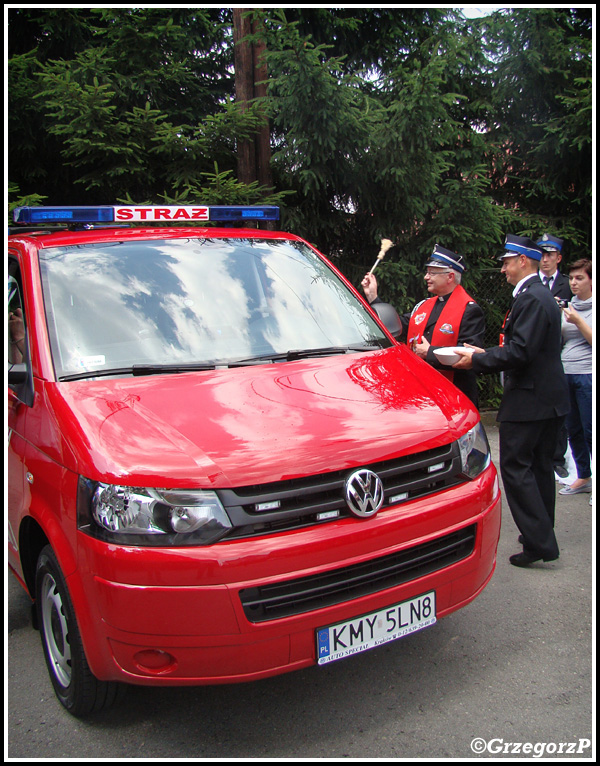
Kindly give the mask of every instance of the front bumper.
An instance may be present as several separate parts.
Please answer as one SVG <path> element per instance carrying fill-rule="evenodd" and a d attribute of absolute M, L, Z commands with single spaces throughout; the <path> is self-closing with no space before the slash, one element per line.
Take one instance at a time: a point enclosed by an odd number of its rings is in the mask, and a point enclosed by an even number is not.
<path fill-rule="evenodd" d="M 313 665 L 316 661 L 316 629 L 394 604 L 435 589 L 438 619 L 463 606 L 479 594 L 493 574 L 500 528 L 501 504 L 495 468 L 491 465 L 476 481 L 388 510 L 369 520 L 345 520 L 312 529 L 192 549 L 156 549 L 110 546 L 81 534 L 80 539 L 82 566 L 77 574 L 86 597 L 75 611 L 84 610 L 80 625 L 89 664 L 97 678 L 149 685 L 213 684 L 253 680 Z M 395 556 L 471 526 L 475 531 L 472 550 L 458 561 L 372 592 L 304 611 L 252 621 L 244 607 L 242 595 L 277 583 L 285 584 L 348 567 L 362 569 L 385 556 Z"/>

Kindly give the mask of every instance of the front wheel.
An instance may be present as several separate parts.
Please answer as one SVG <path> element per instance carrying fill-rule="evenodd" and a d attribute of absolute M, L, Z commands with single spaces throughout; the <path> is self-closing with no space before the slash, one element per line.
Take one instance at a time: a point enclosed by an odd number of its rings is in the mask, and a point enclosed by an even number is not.
<path fill-rule="evenodd" d="M 101 682 L 92 674 L 86 659 L 74 611 L 63 574 L 52 548 L 48 544 L 41 552 L 38 559 L 36 574 L 36 605 L 39 628 L 46 662 L 56 695 L 64 707 L 74 716 L 83 716 L 109 708 L 121 692 L 122 685 L 114 682 Z"/>

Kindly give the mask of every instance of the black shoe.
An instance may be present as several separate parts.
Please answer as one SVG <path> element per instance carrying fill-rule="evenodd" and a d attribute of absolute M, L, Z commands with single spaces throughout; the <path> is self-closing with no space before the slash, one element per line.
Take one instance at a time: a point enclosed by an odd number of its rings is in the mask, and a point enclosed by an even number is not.
<path fill-rule="evenodd" d="M 554 470 L 557 475 L 561 478 L 565 478 L 569 476 L 569 472 L 565 466 L 563 465 L 556 465 L 558 466 L 554 466 Z"/>
<path fill-rule="evenodd" d="M 512 565 L 520 567 L 527 567 L 536 562 L 541 561 L 547 562 L 555 560 L 559 557 L 544 558 L 540 556 L 531 556 L 522 551 L 521 553 L 510 556 L 509 560 Z"/>
<path fill-rule="evenodd" d="M 523 535 L 519 535 L 518 539 L 518 543 L 522 545 L 524 544 L 524 540 Z"/>
<path fill-rule="evenodd" d="M 531 557 L 523 552 L 510 556 L 509 560 L 512 565 L 520 567 L 527 567 L 531 564 L 541 560 L 541 557 Z"/>

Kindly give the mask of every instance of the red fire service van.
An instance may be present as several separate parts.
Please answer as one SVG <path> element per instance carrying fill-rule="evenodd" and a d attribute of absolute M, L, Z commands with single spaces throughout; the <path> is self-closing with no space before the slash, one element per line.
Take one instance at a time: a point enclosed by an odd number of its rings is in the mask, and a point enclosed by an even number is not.
<path fill-rule="evenodd" d="M 249 681 L 342 658 L 427 627 L 477 597 L 492 576 L 500 527 L 501 504 L 498 479 L 478 412 L 445 378 L 400 344 L 343 276 L 313 247 L 295 235 L 258 228 L 256 222 L 278 219 L 276 207 L 19 207 L 14 220 L 23 227 L 8 238 L 8 554 L 10 567 L 29 594 L 54 690 L 63 705 L 78 717 L 109 706 L 126 684 L 177 686 Z"/>

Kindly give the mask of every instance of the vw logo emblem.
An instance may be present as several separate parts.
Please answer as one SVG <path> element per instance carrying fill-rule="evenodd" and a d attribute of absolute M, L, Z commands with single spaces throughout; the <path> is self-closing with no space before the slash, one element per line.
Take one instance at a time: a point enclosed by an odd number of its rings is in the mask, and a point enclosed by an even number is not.
<path fill-rule="evenodd" d="M 362 518 L 367 518 L 376 514 L 383 504 L 384 496 L 383 485 L 378 475 L 367 469 L 360 469 L 348 477 L 345 487 L 345 497 L 349 510 L 356 516 Z"/>

